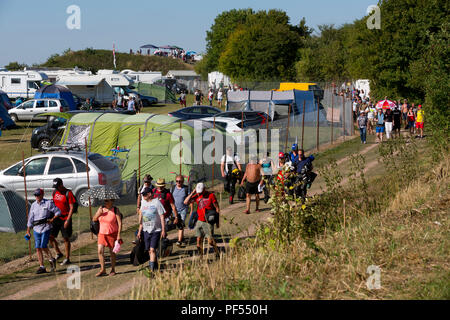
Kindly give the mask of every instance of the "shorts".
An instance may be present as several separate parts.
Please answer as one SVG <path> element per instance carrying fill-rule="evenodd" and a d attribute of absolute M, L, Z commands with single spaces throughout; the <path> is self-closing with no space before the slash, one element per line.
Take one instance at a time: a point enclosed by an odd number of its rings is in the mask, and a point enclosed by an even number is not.
<path fill-rule="evenodd" d="M 110 248 L 114 248 L 115 244 L 115 242 L 117 239 L 117 233 L 109 234 L 100 234 L 99 232 L 98 237 L 98 243 L 99 245 L 103 245 L 106 247 Z"/>
<path fill-rule="evenodd" d="M 259 181 L 252 183 L 251 183 L 247 181 L 246 184 L 245 188 L 246 190 L 246 194 L 259 194 L 258 190 L 258 186 L 260 182 L 261 181 Z"/>
<path fill-rule="evenodd" d="M 424 127 L 424 122 L 416 122 L 416 128 L 419 129 L 423 129 Z"/>
<path fill-rule="evenodd" d="M 394 131 L 398 130 L 399 132 L 401 129 L 401 128 L 400 124 L 396 123 L 393 127 L 392 130 Z"/>
<path fill-rule="evenodd" d="M 384 133 L 385 129 L 384 126 L 379 126 L 377 125 L 376 129 L 376 133 Z"/>
<path fill-rule="evenodd" d="M 213 239 L 214 229 L 214 225 L 210 224 L 210 223 L 198 220 L 197 221 L 194 230 L 197 237 Z"/>
<path fill-rule="evenodd" d="M 48 230 L 48 231 L 41 233 L 34 231 L 35 247 L 36 249 L 41 248 L 48 248 L 48 244 L 51 231 L 52 230 Z"/>
<path fill-rule="evenodd" d="M 66 222 L 60 219 L 61 218 L 57 218 L 53 221 L 52 225 L 52 229 L 51 234 L 55 239 L 58 235 L 60 230 L 63 238 L 70 238 L 72 235 L 72 221 L 70 218 L 69 225 L 67 228 L 64 228 L 64 223 Z"/>
<path fill-rule="evenodd" d="M 187 213 L 187 207 L 186 209 L 179 211 L 177 211 L 179 217 L 177 225 L 176 225 L 178 230 L 183 230 L 185 227 L 185 221 Z"/>
<path fill-rule="evenodd" d="M 161 236 L 161 231 L 156 231 L 149 233 L 145 231 L 142 233 L 144 234 L 144 238 L 145 250 L 148 251 L 152 248 L 156 250 L 158 247 Z"/>

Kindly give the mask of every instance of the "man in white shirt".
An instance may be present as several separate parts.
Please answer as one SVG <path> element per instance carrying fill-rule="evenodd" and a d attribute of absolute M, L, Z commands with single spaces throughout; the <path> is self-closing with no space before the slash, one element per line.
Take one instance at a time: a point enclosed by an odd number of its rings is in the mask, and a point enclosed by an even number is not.
<path fill-rule="evenodd" d="M 150 255 L 149 269 L 153 271 L 157 268 L 156 254 L 156 250 L 158 247 L 160 239 L 166 237 L 164 214 L 165 210 L 158 198 L 152 199 L 153 194 L 152 189 L 146 188 L 142 193 L 143 198 L 141 203 L 141 207 L 139 210 L 139 219 L 140 223 L 137 237 L 138 235 L 139 239 L 143 230 L 143 234 L 145 246 L 145 250 L 148 250 Z"/>
<path fill-rule="evenodd" d="M 127 110 L 130 111 L 136 111 L 135 106 L 135 104 L 134 97 L 130 97 L 129 101 L 128 102 L 128 106 Z"/>
<path fill-rule="evenodd" d="M 239 162 L 240 160 L 237 154 L 233 154 L 233 150 L 231 147 L 227 147 L 226 154 L 222 156 L 221 163 L 221 172 L 222 176 L 226 181 L 224 187 L 225 191 L 230 193 L 229 203 L 232 204 L 235 193 L 235 186 L 238 179 L 242 170 L 241 166 Z M 234 169 L 234 174 L 233 172 Z"/>

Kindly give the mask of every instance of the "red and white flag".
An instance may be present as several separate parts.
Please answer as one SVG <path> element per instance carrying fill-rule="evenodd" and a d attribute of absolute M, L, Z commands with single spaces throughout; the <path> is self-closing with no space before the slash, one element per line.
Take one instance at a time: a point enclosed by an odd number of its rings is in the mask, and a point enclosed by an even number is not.
<path fill-rule="evenodd" d="M 114 69 L 116 69 L 116 64 L 115 49 L 115 44 L 113 44 L 113 57 Z"/>

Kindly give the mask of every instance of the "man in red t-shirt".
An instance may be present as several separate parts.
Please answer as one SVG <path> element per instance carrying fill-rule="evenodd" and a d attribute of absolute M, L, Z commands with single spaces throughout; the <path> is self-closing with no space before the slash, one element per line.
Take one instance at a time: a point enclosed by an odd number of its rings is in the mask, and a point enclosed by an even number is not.
<path fill-rule="evenodd" d="M 70 255 L 71 247 L 70 238 L 72 235 L 72 217 L 74 206 L 76 200 L 72 192 L 64 187 L 62 179 L 56 177 L 53 181 L 53 187 L 55 190 L 53 193 L 53 201 L 55 206 L 59 208 L 61 212 L 61 216 L 53 220 L 52 229 L 50 236 L 50 242 L 57 252 L 56 261 L 63 256 L 58 246 L 56 239 L 60 231 L 64 240 L 66 257 L 60 265 L 65 265 L 70 264 Z"/>
<path fill-rule="evenodd" d="M 153 198 L 158 198 L 163 206 L 166 212 L 164 215 L 164 218 L 168 219 L 171 215 L 173 213 L 175 217 L 174 224 L 176 225 L 178 222 L 178 213 L 176 209 L 174 200 L 172 195 L 169 190 L 165 188 L 165 179 L 161 178 L 159 178 L 155 184 L 156 190 L 154 191 Z"/>
<path fill-rule="evenodd" d="M 216 198 L 214 194 L 209 192 L 205 190 L 203 183 L 198 183 L 195 190 L 185 199 L 184 203 L 187 205 L 193 202 L 197 202 L 197 209 L 198 219 L 196 223 L 194 228 L 197 238 L 197 248 L 201 257 L 203 254 L 203 240 L 205 236 L 208 238 L 209 245 L 213 246 L 216 254 L 216 258 L 220 257 L 218 248 L 214 239 L 214 225 L 206 220 L 205 214 L 207 210 L 215 210 L 220 217 L 220 209 Z M 217 228 L 219 228 L 219 218 L 215 222 Z"/>

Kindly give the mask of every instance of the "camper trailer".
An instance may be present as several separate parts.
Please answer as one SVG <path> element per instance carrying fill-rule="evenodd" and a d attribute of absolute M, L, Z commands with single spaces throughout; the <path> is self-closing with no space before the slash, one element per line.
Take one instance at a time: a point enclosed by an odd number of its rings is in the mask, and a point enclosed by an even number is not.
<path fill-rule="evenodd" d="M 115 87 L 128 87 L 133 83 L 124 76 L 120 74 L 98 74 L 96 75 L 83 75 L 61 76 L 56 84 L 65 86 L 75 95 L 76 95 L 83 99 L 94 99 L 99 103 L 103 105 L 110 105 L 115 97 Z"/>
<path fill-rule="evenodd" d="M 33 98 L 35 93 L 40 87 L 40 82 L 48 79 L 47 75 L 42 72 L 27 70 L 22 71 L 0 71 L 0 90 L 2 90 L 11 98 Z"/>
<path fill-rule="evenodd" d="M 162 73 L 160 72 L 146 71 L 145 72 L 141 71 L 135 71 L 127 69 L 126 70 L 122 70 L 120 73 L 127 76 L 127 77 L 135 82 L 140 82 L 145 83 L 152 84 L 156 81 L 161 79 L 162 77 Z"/>

